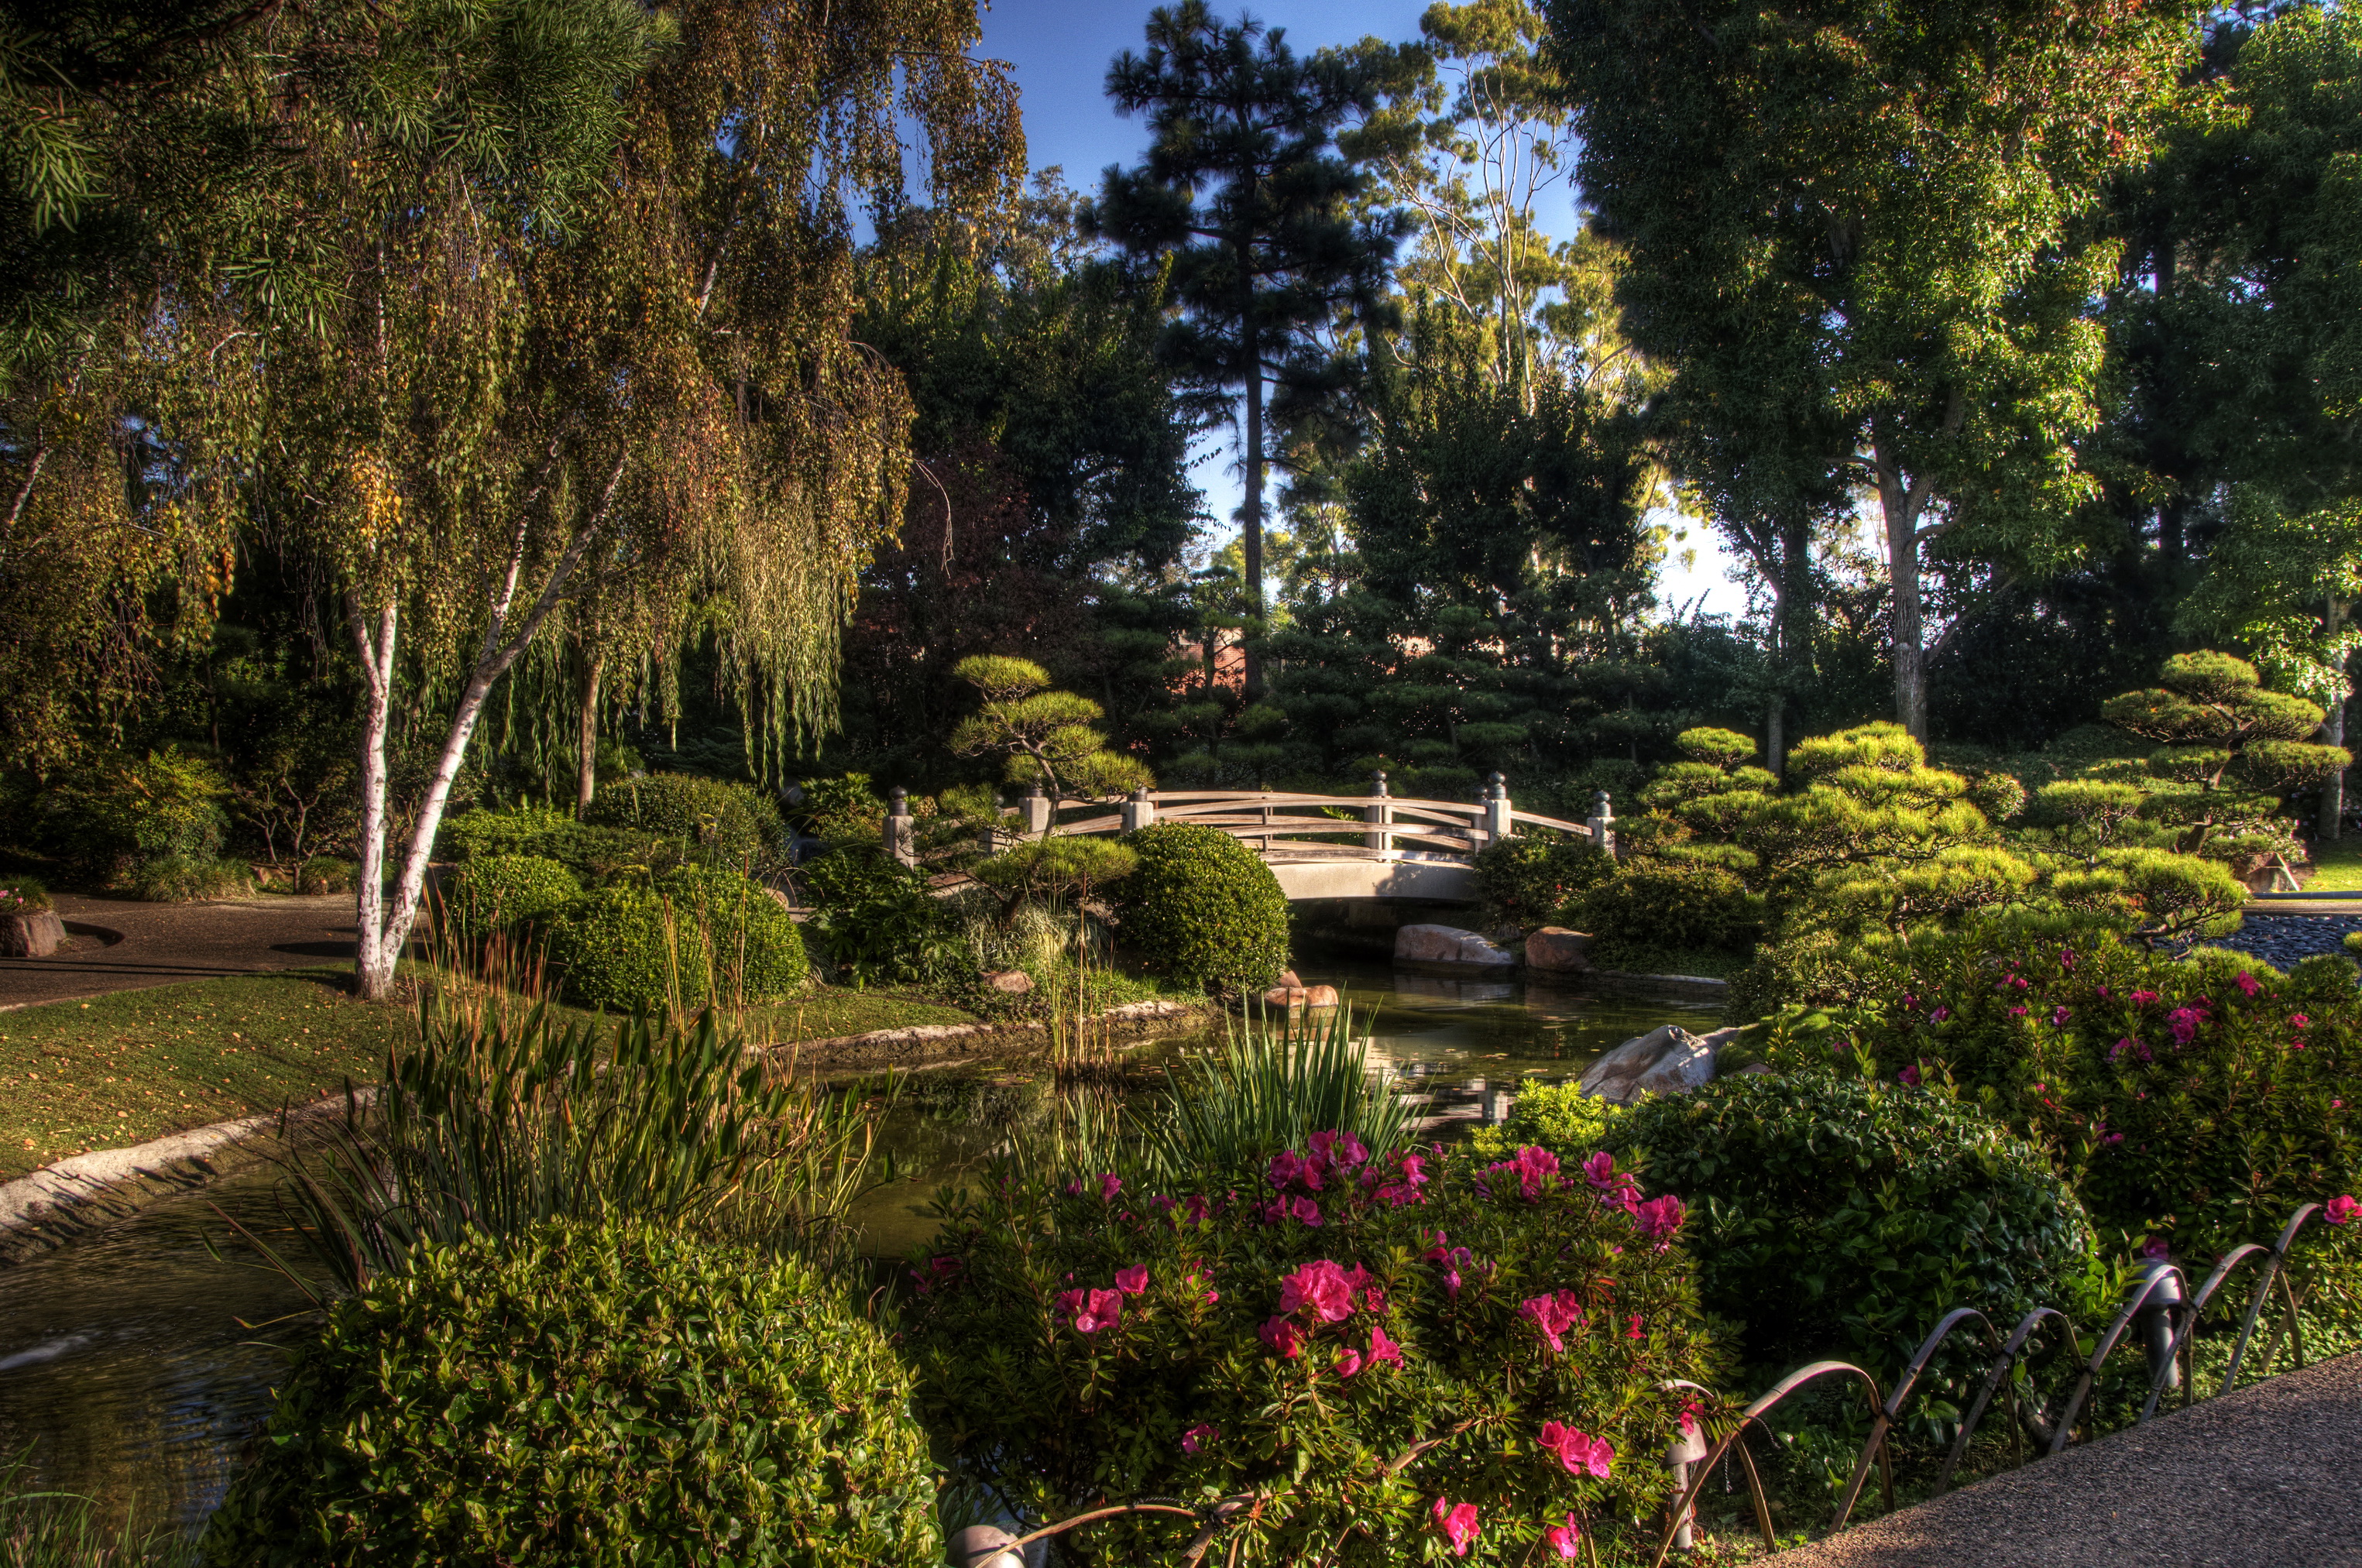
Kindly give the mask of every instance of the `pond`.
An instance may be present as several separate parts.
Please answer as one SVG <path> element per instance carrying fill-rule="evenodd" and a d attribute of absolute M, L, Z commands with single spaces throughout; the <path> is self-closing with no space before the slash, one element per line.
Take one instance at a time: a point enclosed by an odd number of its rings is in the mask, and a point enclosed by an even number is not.
<path fill-rule="evenodd" d="M 304 1297 L 286 1280 L 234 1251 L 210 1252 L 226 1229 L 214 1206 L 252 1225 L 275 1220 L 273 1173 L 266 1167 L 156 1206 L 95 1237 L 0 1272 L 0 1461 L 30 1456 L 18 1485 L 56 1487 L 100 1498 L 112 1513 L 136 1503 L 140 1514 L 193 1525 L 215 1506 L 227 1483 L 238 1443 L 263 1419 L 287 1343 L 300 1333 Z M 1620 1041 L 1668 1021 L 1711 1028 L 1714 1004 L 1398 975 L 1380 964 L 1299 964 L 1306 983 L 1337 985 L 1361 1017 L 1374 1014 L 1374 1053 L 1417 1088 L 1447 1090 L 1481 1077 L 1496 1086 L 1568 1078 Z M 873 1253 L 895 1257 L 925 1237 L 932 1226 L 920 1211 L 930 1193 L 1021 1129 L 1049 1091 L 1033 1065 L 1021 1060 L 917 1074 L 881 1140 L 905 1174 L 865 1198 L 859 1213 Z M 1205 1036 L 1144 1043 L 1125 1055 L 1144 1066 L 1213 1043 Z"/>

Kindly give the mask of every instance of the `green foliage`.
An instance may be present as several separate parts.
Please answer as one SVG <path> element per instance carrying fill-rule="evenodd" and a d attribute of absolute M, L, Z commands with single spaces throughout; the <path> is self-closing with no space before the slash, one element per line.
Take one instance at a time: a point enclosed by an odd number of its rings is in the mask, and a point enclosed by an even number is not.
<path fill-rule="evenodd" d="M 1512 925 L 1529 929 L 1555 922 L 1570 900 L 1615 871 L 1615 861 L 1585 840 L 1522 834 L 1487 845 L 1474 856 L 1474 871 L 1481 919 L 1489 926 Z"/>
<path fill-rule="evenodd" d="M 0 1467 L 0 1553 L 9 1568 L 197 1568 L 196 1544 L 171 1525 L 154 1522 L 135 1507 L 120 1520 L 109 1521 L 93 1498 L 43 1488 L 21 1489 L 20 1477 L 28 1461 L 21 1457 Z"/>
<path fill-rule="evenodd" d="M 1029 660 L 1003 656 L 977 656 L 959 661 L 954 676 L 978 689 L 981 709 L 955 728 L 947 744 L 955 756 L 998 755 L 1004 758 L 1003 777 L 1010 782 L 1039 784 L 1053 799 L 1111 797 L 1153 784 L 1153 775 L 1134 756 L 1109 749 L 1106 734 L 1093 725 L 1103 714 L 1098 704 L 1076 694 L 1050 690 L 1048 671 Z"/>
<path fill-rule="evenodd" d="M 68 776 L 42 802 L 52 823 L 51 833 L 83 869 L 101 877 L 119 875 L 138 862 L 168 858 L 208 862 L 219 852 L 229 826 L 224 804 L 229 785 L 215 764 L 168 745 L 138 757 L 118 755 L 104 757 Z"/>
<path fill-rule="evenodd" d="M 118 885 L 138 900 L 153 902 L 183 902 L 241 898 L 254 892 L 252 867 L 243 860 L 208 856 L 165 856 L 138 863 L 118 879 Z"/>
<path fill-rule="evenodd" d="M 1763 902 L 1732 871 L 1716 865 L 1636 861 L 1587 889 L 1566 909 L 1568 922 L 1595 935 L 1591 955 L 1602 967 L 1647 971 L 1657 966 L 1651 955 L 1672 950 L 1700 948 L 1737 954 L 1752 946 L 1763 929 Z"/>
<path fill-rule="evenodd" d="M 579 883 L 570 870 L 555 861 L 529 856 L 495 855 L 473 858 L 458 867 L 441 884 L 439 913 L 447 930 L 463 941 L 480 941 L 496 933 L 517 931 L 531 922 L 544 922 L 568 910 L 583 893 Z"/>
<path fill-rule="evenodd" d="M 686 774 L 654 774 L 622 781 L 601 791 L 584 817 L 589 823 L 681 839 L 695 847 L 701 858 L 741 871 L 765 869 L 781 859 L 786 828 L 775 802 L 767 795 L 745 784 Z"/>
<path fill-rule="evenodd" d="M 1480 1163 L 1509 1158 L 1518 1147 L 1532 1143 L 1548 1149 L 1565 1162 L 1578 1163 L 1607 1145 L 1609 1128 L 1626 1112 L 1624 1106 L 1582 1092 L 1578 1085 L 1529 1082 L 1518 1088 L 1509 1116 L 1502 1124 L 1473 1130 L 1465 1147 Z"/>
<path fill-rule="evenodd" d="M 1248 1496 L 1253 1503 L 1213 1545 L 1223 1560 L 1262 1565 L 1322 1559 L 1358 1566 L 1442 1558 L 1435 1500 L 1472 1504 L 1480 1523 L 1467 1562 L 1518 1564 L 1548 1551 L 1541 1535 L 1573 1513 L 1584 1534 L 1620 1532 L 1628 1518 L 1654 1517 L 1663 1481 L 1657 1463 L 1683 1408 L 1660 1383 L 1711 1375 L 1683 1250 L 1661 1244 L 1678 1223 L 1678 1205 L 1634 1215 L 1539 1150 L 1494 1170 L 1426 1169 L 1424 1155 L 1373 1156 L 1351 1139 L 1323 1136 L 1267 1160 L 1205 1169 L 1170 1191 L 1095 1165 L 1038 1177 L 1007 1165 L 936 1199 L 945 1225 L 921 1260 L 906 1339 L 920 1366 L 920 1408 L 959 1475 L 991 1480 L 1023 1520 L 1057 1518 L 1106 1500 Z M 1100 1523 L 1093 1545 L 1110 1562 L 1170 1561 L 1189 1540 L 1188 1521 L 1143 1518 Z M 1606 1443 L 1602 1477 L 1540 1443 L 1565 1427 Z"/>
<path fill-rule="evenodd" d="M 1027 900 L 1059 900 L 1087 897 L 1092 889 L 1104 888 L 1132 874 L 1138 859 L 1131 845 L 1101 837 L 1053 836 L 1019 845 L 980 859 L 970 867 L 970 875 L 1010 904 Z"/>
<path fill-rule="evenodd" d="M 305 894 L 328 894 L 351 892 L 357 885 L 357 867 L 354 862 L 335 856 L 314 856 L 306 858 L 297 869 L 296 891 Z"/>
<path fill-rule="evenodd" d="M 2271 1235 L 2297 1204 L 2349 1191 L 2362 1174 L 2362 1012 L 2349 960 L 2336 955 L 2309 959 L 2287 978 L 2251 958 L 2202 947 L 2187 962 L 2150 954 L 2104 934 L 2070 931 L 1970 933 L 1891 950 L 1864 975 L 1860 1000 L 1837 1013 L 1848 1037 L 1884 1079 L 1910 1068 L 1926 1077 L 1948 1075 L 1992 1115 L 2049 1150 L 2104 1230 L 2132 1237 L 2154 1231 L 2191 1258 Z M 1802 1048 L 1773 1059 L 1787 1067 L 1814 1054 Z"/>
<path fill-rule="evenodd" d="M 2081 1205 L 2037 1147 L 2012 1135 L 1991 1117 L 1932 1088 L 1907 1089 L 1834 1077 L 1824 1069 L 1720 1079 L 1693 1093 L 1651 1098 L 1612 1123 L 1609 1147 L 1633 1154 L 1650 1188 L 1680 1192 L 1694 1209 L 1689 1245 L 1698 1260 L 1700 1297 L 1706 1308 L 1745 1324 L 1747 1356 L 1769 1373 L 1832 1353 L 1884 1375 L 1906 1360 L 1930 1325 L 1954 1307 L 1971 1304 L 2005 1326 L 2036 1305 L 2062 1305 L 2092 1260 L 2092 1236 Z"/>
<path fill-rule="evenodd" d="M 883 984 L 954 986 L 975 977 L 960 933 L 956 912 L 947 901 L 933 896 L 925 874 L 893 860 L 877 843 L 846 845 L 805 863 L 797 873 L 817 911 L 805 928 L 820 943 L 828 962 L 850 983 L 862 987 Z"/>
<path fill-rule="evenodd" d="M 20 875 L 11 875 L 5 879 L 5 886 L 0 886 L 0 912 L 15 912 L 23 909 L 41 910 L 53 908 L 53 902 L 45 886 L 37 879 Z"/>
<path fill-rule="evenodd" d="M 712 999 L 732 1004 L 775 999 L 802 987 L 810 972 L 801 934 L 787 911 L 765 888 L 733 870 L 684 867 L 647 883 L 621 883 L 593 892 L 570 908 L 551 933 L 550 955 L 564 969 L 566 993 L 580 1005 L 622 1010 L 649 1008 L 695 1008 Z"/>
<path fill-rule="evenodd" d="M 1221 1049 L 1191 1055 L 1166 1067 L 1163 1105 L 1149 1115 L 1145 1156 L 1151 1176 L 1163 1187 L 1188 1186 L 1197 1172 L 1246 1167 L 1283 1149 L 1305 1147 L 1315 1132 L 1352 1132 L 1372 1154 L 1386 1154 L 1406 1138 L 1409 1122 L 1407 1109 L 1385 1087 L 1383 1066 L 1370 1062 L 1368 1034 L 1355 1034 L 1350 1008 L 1338 1007 L 1323 1021 L 1293 1025 L 1285 1014 L 1254 1013 L 1243 1023 L 1227 1021 Z"/>
<path fill-rule="evenodd" d="M 442 856 L 461 861 L 496 855 L 528 856 L 557 861 L 585 881 L 602 880 L 613 875 L 666 871 L 680 865 L 689 852 L 685 838 L 652 831 L 601 826 L 579 822 L 564 810 L 524 804 L 510 810 L 477 810 L 447 818 L 438 829 L 437 846 Z"/>
<path fill-rule="evenodd" d="M 1269 988 L 1289 961 L 1288 904 L 1273 873 L 1250 848 L 1217 829 L 1182 823 L 1153 823 L 1122 840 L 1138 856 L 1134 872 L 1118 884 L 1112 900 L 1121 942 L 1137 953 L 1150 971 L 1179 983 L 1216 991 L 1256 992 Z"/>
<path fill-rule="evenodd" d="M 836 777 L 805 779 L 800 785 L 804 800 L 794 809 L 793 817 L 812 835 L 830 842 L 856 839 L 879 841 L 887 803 L 875 792 L 869 774 L 851 771 Z"/>
<path fill-rule="evenodd" d="M 925 1436 L 910 1416 L 911 1377 L 880 1332 L 846 1305 L 837 1286 L 806 1264 L 644 1223 L 541 1225 L 498 1247 L 480 1242 L 423 1248 L 412 1264 L 338 1306 L 285 1379 L 256 1463 L 240 1474 L 204 1538 L 209 1562 L 244 1565 L 450 1561 L 566 1565 L 707 1562 L 811 1566 L 849 1561 L 931 1568 L 942 1559 Z"/>

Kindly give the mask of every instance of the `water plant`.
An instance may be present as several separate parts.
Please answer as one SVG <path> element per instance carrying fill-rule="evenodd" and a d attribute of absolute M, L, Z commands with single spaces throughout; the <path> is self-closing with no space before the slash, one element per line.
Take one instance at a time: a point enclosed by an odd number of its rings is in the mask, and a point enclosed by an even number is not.
<path fill-rule="evenodd" d="M 1167 1068 L 1164 1093 L 1144 1118 L 1143 1156 L 1156 1180 L 1177 1185 L 1254 1165 L 1282 1148 L 1303 1147 L 1317 1130 L 1347 1132 L 1374 1154 L 1385 1155 L 1402 1143 L 1409 1125 L 1406 1106 L 1389 1091 L 1382 1069 L 1371 1062 L 1367 1031 L 1357 1032 L 1351 1007 L 1339 1007 L 1323 1019 L 1292 1021 L 1286 1013 L 1258 1010 L 1227 1023 L 1220 1048 L 1184 1057 Z"/>
<path fill-rule="evenodd" d="M 93 1499 L 75 1494 L 38 1488 L 25 1483 L 29 1456 L 20 1456 L 0 1467 L 0 1568 L 194 1568 L 198 1560 L 193 1543 L 178 1531 L 145 1518 L 134 1505 L 120 1520 L 107 1520 Z"/>

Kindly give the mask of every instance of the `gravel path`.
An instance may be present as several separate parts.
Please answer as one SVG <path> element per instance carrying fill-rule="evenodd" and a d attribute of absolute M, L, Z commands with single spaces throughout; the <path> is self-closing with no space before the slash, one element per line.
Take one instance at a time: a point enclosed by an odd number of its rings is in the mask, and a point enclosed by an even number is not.
<path fill-rule="evenodd" d="M 0 1008 L 83 999 L 107 993 L 203 978 L 351 961 L 357 932 L 353 895 L 348 893 L 318 896 L 274 895 L 204 903 L 158 904 L 60 894 L 54 899 L 61 918 L 121 932 L 126 940 L 104 946 L 77 943 L 73 950 L 40 959 L 0 957 Z"/>
<path fill-rule="evenodd" d="M 2020 1468 L 1775 1558 L 1781 1568 L 2348 1568 L 2362 1564 L 2362 1355 L 2349 1355 L 2282 1375 Z"/>
<path fill-rule="evenodd" d="M 2362 930 L 2362 914 L 2312 914 L 2263 915 L 2248 914 L 2240 931 L 2220 940 L 2220 944 L 2255 955 L 2285 970 L 2303 958 L 2319 954 L 2343 953 L 2342 940 L 2346 933 Z"/>

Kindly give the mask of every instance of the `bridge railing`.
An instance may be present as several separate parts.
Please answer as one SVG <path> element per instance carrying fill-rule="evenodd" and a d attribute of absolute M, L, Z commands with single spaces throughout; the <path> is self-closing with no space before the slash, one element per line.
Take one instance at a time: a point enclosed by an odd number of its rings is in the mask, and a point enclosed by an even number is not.
<path fill-rule="evenodd" d="M 1590 820 L 1583 823 L 1514 809 L 1502 775 L 1493 774 L 1480 800 L 1474 803 L 1391 796 L 1385 773 L 1377 773 L 1369 795 L 1359 797 L 1270 790 L 1137 790 L 1114 812 L 1061 823 L 1054 803 L 1034 789 L 1010 812 L 1010 838 L 1036 839 L 1051 832 L 1075 835 L 1109 834 L 1138 830 L 1159 821 L 1180 821 L 1210 826 L 1255 845 L 1267 860 L 1375 860 L 1439 859 L 1465 863 L 1489 845 L 1516 834 L 1520 824 L 1588 838 L 1612 856 L 1615 852 L 1614 817 L 1606 791 L 1598 793 Z M 898 790 L 884 830 L 888 848 L 900 858 L 910 859 L 911 824 L 905 794 Z"/>

